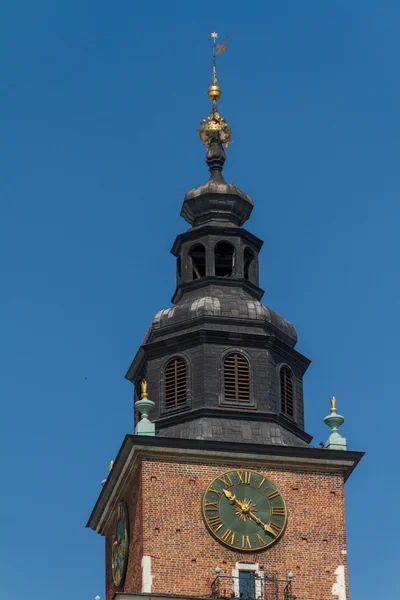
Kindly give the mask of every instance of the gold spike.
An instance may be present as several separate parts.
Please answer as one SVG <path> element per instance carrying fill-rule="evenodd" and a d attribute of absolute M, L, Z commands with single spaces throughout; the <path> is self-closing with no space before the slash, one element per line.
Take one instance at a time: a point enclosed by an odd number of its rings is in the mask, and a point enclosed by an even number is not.
<path fill-rule="evenodd" d="M 111 471 L 114 465 L 114 461 L 110 461 L 109 464 L 109 472 Z"/>
<path fill-rule="evenodd" d="M 337 398 L 333 397 L 330 399 L 331 405 L 331 413 L 335 413 L 337 412 L 336 403 L 336 399 Z"/>

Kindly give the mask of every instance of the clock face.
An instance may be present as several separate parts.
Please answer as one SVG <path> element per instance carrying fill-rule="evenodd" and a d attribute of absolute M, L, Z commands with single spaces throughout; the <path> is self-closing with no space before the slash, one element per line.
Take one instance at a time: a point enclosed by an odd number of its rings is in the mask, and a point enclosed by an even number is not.
<path fill-rule="evenodd" d="M 127 506 L 125 502 L 120 502 L 118 508 L 116 517 L 112 542 L 112 571 L 114 584 L 118 587 L 122 586 L 124 582 L 128 560 L 129 540 L 129 533 L 128 510 Z"/>
<path fill-rule="evenodd" d="M 236 550 L 254 552 L 264 549 L 276 542 L 283 535 L 287 522 L 287 511 L 285 502 L 276 485 L 261 474 L 251 470 L 232 470 L 222 474 L 209 484 L 204 494 L 202 508 L 204 521 L 210 533 L 221 543 Z"/>

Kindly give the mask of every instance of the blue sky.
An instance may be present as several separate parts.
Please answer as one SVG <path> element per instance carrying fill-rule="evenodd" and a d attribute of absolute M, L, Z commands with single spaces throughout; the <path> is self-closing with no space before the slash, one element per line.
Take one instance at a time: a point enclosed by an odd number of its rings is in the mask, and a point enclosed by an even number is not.
<path fill-rule="evenodd" d="M 169 251 L 176 235 L 188 227 L 178 214 L 185 191 L 207 180 L 203 149 L 196 133 L 199 121 L 209 113 L 206 91 L 210 77 L 211 30 L 229 37 L 229 49 L 220 59 L 221 113 L 232 127 L 234 142 L 229 149 L 225 177 L 250 194 L 256 203 L 248 229 L 264 240 L 260 272 L 265 303 L 295 324 L 299 337 L 298 350 L 313 360 L 305 379 L 306 425 L 317 446 L 329 433 L 323 422 L 333 393 L 346 420 L 343 430 L 350 448 L 368 452 L 346 485 L 349 572 L 351 600 L 368 600 L 399 595 L 398 569 L 399 553 L 395 531 L 399 531 L 398 493 L 399 308 L 400 86 L 399 77 L 400 5 L 396 0 L 266 1 L 175 2 L 3 0 L 0 7 L 0 94 L 1 144 L 0 213 L 2 411 L 0 421 L 3 491 L 0 501 L 2 539 L 0 597 L 89 600 L 98 593 L 104 598 L 104 549 L 102 539 L 84 528 L 110 461 L 116 454 L 125 433 L 133 431 L 132 386 L 123 377 L 156 311 L 169 305 L 174 289 L 175 262 Z"/>

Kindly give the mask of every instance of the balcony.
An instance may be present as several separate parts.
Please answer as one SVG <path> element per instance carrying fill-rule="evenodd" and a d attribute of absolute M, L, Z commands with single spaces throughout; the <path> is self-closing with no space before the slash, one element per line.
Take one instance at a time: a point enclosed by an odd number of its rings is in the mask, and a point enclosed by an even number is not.
<path fill-rule="evenodd" d="M 240 571 L 238 577 L 217 575 L 211 585 L 211 599 L 220 600 L 296 600 L 296 596 L 293 593 L 292 584 L 293 574 L 289 573 L 288 578 L 284 580 L 279 579 L 277 575 L 270 575 L 248 571 Z"/>

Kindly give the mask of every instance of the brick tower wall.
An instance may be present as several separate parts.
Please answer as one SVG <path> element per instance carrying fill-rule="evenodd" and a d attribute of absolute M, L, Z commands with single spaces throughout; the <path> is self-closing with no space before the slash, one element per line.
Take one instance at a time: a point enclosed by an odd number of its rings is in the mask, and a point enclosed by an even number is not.
<path fill-rule="evenodd" d="M 211 583 L 215 577 L 215 567 L 221 567 L 221 575 L 231 576 L 237 562 L 256 561 L 265 574 L 277 573 L 283 580 L 291 570 L 294 574 L 294 593 L 298 600 L 317 600 L 341 597 L 337 584 L 338 574 L 343 568 L 347 581 L 346 548 L 343 476 L 335 473 L 259 467 L 256 462 L 216 464 L 211 462 L 195 463 L 143 458 L 140 475 L 127 484 L 124 498 L 129 508 L 131 527 L 129 563 L 124 588 L 119 590 L 113 586 L 110 566 L 109 547 L 107 554 L 107 600 L 111 600 L 115 591 L 137 593 L 142 591 L 141 556 L 151 556 L 152 593 L 206 597 L 211 594 Z M 258 471 L 271 480 L 278 486 L 286 501 L 288 512 L 288 525 L 282 538 L 267 550 L 253 554 L 236 552 L 224 547 L 210 535 L 203 522 L 201 508 L 201 500 L 206 487 L 217 476 L 227 470 L 248 468 Z M 107 535 L 107 548 L 111 543 L 112 530 Z"/>

